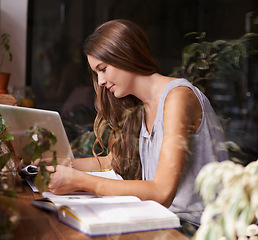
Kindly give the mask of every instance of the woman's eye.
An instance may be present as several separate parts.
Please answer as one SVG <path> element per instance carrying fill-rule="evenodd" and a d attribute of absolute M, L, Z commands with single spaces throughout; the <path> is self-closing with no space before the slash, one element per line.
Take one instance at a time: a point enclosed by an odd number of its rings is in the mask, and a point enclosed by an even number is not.
<path fill-rule="evenodd" d="M 105 72 L 106 71 L 106 67 L 103 68 L 99 70 L 102 72 Z"/>

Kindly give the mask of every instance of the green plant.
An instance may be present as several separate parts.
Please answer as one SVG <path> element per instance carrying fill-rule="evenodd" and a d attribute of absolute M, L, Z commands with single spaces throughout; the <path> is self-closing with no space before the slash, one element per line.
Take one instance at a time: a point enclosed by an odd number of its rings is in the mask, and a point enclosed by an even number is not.
<path fill-rule="evenodd" d="M 231 161 L 216 162 L 205 165 L 201 170 L 196 180 L 196 191 L 199 191 L 203 199 L 206 206 L 201 218 L 201 225 L 197 232 L 196 231 L 195 239 L 199 240 L 208 239 L 223 239 L 227 240 L 244 239 L 257 239 L 258 235 L 258 228 L 257 224 L 258 214 L 258 160 L 250 163 L 245 167 L 239 164 L 236 164 Z"/>
<path fill-rule="evenodd" d="M 1 71 L 5 57 L 6 56 L 7 56 L 9 61 L 11 62 L 13 58 L 13 56 L 10 50 L 10 35 L 6 33 L 3 33 L 0 38 L 0 71 Z"/>
<path fill-rule="evenodd" d="M 219 40 L 212 42 L 205 41 L 206 33 L 204 32 L 200 34 L 193 32 L 186 35 L 186 37 L 194 37 L 195 42 L 190 44 L 183 48 L 182 53 L 182 63 L 180 67 L 176 67 L 170 75 L 176 77 L 185 77 L 192 83 L 200 88 L 204 92 L 206 92 L 207 88 L 212 86 L 212 82 L 222 82 L 231 79 L 236 82 L 242 82 L 245 77 L 243 73 L 243 68 L 244 60 L 247 56 L 247 47 L 253 38 L 258 36 L 258 35 L 253 33 L 247 34 L 238 39 L 232 40 Z M 248 51 L 257 51 L 252 48 Z"/>
<path fill-rule="evenodd" d="M 8 142 L 14 139 L 13 135 L 5 131 L 11 128 L 6 124 L 4 119 L 0 113 L 0 239 L 11 239 L 12 235 L 12 232 L 19 223 L 19 212 L 17 209 L 17 202 L 14 197 L 16 194 L 15 184 L 16 166 L 14 161 L 12 157 L 12 154 L 7 146 Z"/>
<path fill-rule="evenodd" d="M 32 162 L 39 161 L 38 165 L 40 169 L 40 170 L 36 177 L 35 178 L 35 184 L 39 191 L 40 192 L 46 191 L 49 183 L 51 171 L 50 173 L 46 168 L 47 163 L 46 162 L 43 158 L 42 156 L 44 152 L 51 151 L 52 153 L 52 164 L 56 169 L 57 164 L 56 151 L 52 151 L 50 148 L 56 144 L 56 138 L 53 132 L 39 126 L 36 125 L 32 127 L 28 129 L 26 136 L 28 136 L 30 140 L 30 141 L 23 149 L 25 154 L 24 159 L 24 164 L 27 165 L 31 163 L 32 160 Z"/>
<path fill-rule="evenodd" d="M 103 134 L 102 138 L 105 149 L 102 149 L 100 145 L 98 144 L 97 143 L 95 147 L 94 145 L 94 141 L 95 143 L 96 137 L 94 131 L 87 131 L 82 134 L 76 138 L 71 142 L 71 146 L 74 153 L 75 153 L 76 157 L 84 157 L 93 156 L 93 145 L 94 147 L 95 153 L 102 155 L 106 155 L 108 153 L 106 148 L 108 144 L 109 130 L 110 129 L 106 129 Z"/>
<path fill-rule="evenodd" d="M 7 142 L 14 139 L 13 135 L 5 131 L 8 129 L 10 129 L 10 127 L 6 124 L 4 119 L 3 118 L 1 114 L 0 115 L 0 144 L 3 143 L 5 144 Z M 0 157 L 0 170 L 4 167 L 11 157 L 12 153 L 10 152 L 6 152 L 8 153 L 3 153 Z"/>

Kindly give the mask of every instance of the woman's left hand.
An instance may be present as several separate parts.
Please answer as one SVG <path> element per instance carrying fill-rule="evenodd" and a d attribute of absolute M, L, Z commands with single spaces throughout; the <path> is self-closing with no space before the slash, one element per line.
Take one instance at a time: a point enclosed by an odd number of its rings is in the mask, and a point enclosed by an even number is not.
<path fill-rule="evenodd" d="M 50 182 L 48 186 L 49 191 L 55 194 L 66 194 L 80 189 L 76 189 L 76 181 L 74 176 L 77 176 L 82 173 L 81 172 L 70 167 L 63 166 L 61 165 L 57 165 L 56 170 L 56 172 L 55 172 L 54 171 L 54 167 L 52 166 L 48 166 L 46 167 L 48 171 L 49 171 L 54 172 L 54 173 L 50 174 Z"/>

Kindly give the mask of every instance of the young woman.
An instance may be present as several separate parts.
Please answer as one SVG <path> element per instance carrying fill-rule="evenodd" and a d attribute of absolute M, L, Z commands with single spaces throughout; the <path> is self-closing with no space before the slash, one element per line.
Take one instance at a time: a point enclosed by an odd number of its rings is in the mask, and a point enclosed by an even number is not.
<path fill-rule="evenodd" d="M 101 137 L 107 127 L 110 131 L 107 156 L 78 159 L 73 159 L 73 169 L 59 165 L 56 172 L 51 175 L 49 190 L 56 194 L 62 194 L 77 190 L 84 190 L 93 192 L 100 195 L 134 195 L 143 200 L 152 199 L 169 208 L 183 219 L 198 224 L 203 209 L 203 205 L 201 200 L 194 190 L 195 179 L 202 166 L 211 161 L 221 161 L 227 159 L 227 152 L 224 144 L 223 133 L 218 120 L 207 98 L 196 88 L 184 79 L 176 79 L 164 76 L 158 73 L 158 65 L 151 54 L 147 38 L 142 30 L 132 22 L 125 20 L 112 20 L 101 25 L 86 41 L 84 50 L 87 57 L 96 92 L 96 108 L 98 113 L 94 125 L 97 140 L 103 147 Z M 111 168 L 125 180 L 120 181 L 102 178 L 90 175 L 84 172 L 88 170 L 99 170 Z M 50 166 L 48 170 L 54 170 Z"/>

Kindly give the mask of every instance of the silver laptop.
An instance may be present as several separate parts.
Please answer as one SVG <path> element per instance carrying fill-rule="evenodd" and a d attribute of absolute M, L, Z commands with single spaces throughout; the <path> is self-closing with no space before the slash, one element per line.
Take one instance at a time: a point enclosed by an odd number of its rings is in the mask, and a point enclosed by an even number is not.
<path fill-rule="evenodd" d="M 24 153 L 23 148 L 28 143 L 29 139 L 26 139 L 25 135 L 27 130 L 31 127 L 35 125 L 45 128 L 53 132 L 56 137 L 57 141 L 55 145 L 50 149 L 56 151 L 58 158 L 73 159 L 73 155 L 70 144 L 67 137 L 63 124 L 60 117 L 59 113 L 55 111 L 44 110 L 32 108 L 19 107 L 15 106 L 5 105 L 0 104 L 0 113 L 3 117 L 6 123 L 6 124 L 10 126 L 9 132 L 14 135 L 14 140 L 11 141 L 15 153 L 19 158 L 23 158 Z M 43 157 L 52 157 L 52 152 L 46 152 Z M 66 163 L 63 164 L 66 165 Z"/>

